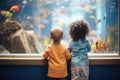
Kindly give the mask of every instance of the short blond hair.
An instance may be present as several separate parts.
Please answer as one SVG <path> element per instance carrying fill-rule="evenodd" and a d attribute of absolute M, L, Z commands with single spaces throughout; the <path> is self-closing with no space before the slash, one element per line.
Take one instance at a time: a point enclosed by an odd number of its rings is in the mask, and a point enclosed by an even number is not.
<path fill-rule="evenodd" d="M 61 27 L 53 27 L 50 32 L 50 38 L 54 39 L 52 40 L 56 42 L 61 40 L 62 38 L 63 40 L 63 31 Z"/>

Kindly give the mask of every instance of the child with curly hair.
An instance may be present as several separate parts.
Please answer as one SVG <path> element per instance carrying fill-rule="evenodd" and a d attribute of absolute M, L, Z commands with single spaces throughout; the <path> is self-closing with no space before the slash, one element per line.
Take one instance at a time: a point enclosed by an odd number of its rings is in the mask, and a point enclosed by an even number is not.
<path fill-rule="evenodd" d="M 76 21 L 75 21 L 70 24 L 70 28 L 69 33 L 71 37 L 71 39 L 68 46 L 69 46 L 69 50 L 70 50 L 72 56 L 71 61 L 71 72 L 72 80 L 88 80 L 89 76 L 89 65 L 88 52 L 91 51 L 91 47 L 89 42 L 86 38 L 86 37 L 89 33 L 90 29 L 89 30 L 89 26 L 87 22 L 88 21 L 82 20 L 78 20 Z"/>

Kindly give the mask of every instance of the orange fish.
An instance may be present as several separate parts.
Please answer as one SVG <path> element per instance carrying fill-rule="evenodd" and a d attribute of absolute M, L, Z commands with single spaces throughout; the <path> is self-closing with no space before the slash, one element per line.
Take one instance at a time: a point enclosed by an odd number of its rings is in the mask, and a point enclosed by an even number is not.
<path fill-rule="evenodd" d="M 40 24 L 39 27 L 40 28 L 44 28 L 46 26 L 44 24 Z"/>
<path fill-rule="evenodd" d="M 52 12 L 48 9 L 45 9 L 44 11 L 45 15 L 46 13 L 47 15 L 51 13 Z"/>
<path fill-rule="evenodd" d="M 95 44 L 92 45 L 92 48 L 95 53 L 102 52 L 102 51 L 106 51 L 107 47 L 104 41 L 102 40 L 97 40 Z"/>
<path fill-rule="evenodd" d="M 101 50 L 105 50 L 106 48 L 105 42 L 102 40 L 97 40 L 96 45 L 96 49 Z"/>
<path fill-rule="evenodd" d="M 20 10 L 20 6 L 19 5 L 15 5 L 11 7 L 10 10 L 10 11 L 14 12 L 18 12 Z"/>

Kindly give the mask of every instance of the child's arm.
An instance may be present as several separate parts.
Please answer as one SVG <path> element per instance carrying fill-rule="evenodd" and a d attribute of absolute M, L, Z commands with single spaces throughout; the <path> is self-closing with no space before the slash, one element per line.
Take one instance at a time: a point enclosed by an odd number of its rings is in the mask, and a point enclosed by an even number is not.
<path fill-rule="evenodd" d="M 48 58 L 48 54 L 46 50 L 43 54 L 43 56 L 46 60 Z"/>
<path fill-rule="evenodd" d="M 49 49 L 48 47 L 45 51 L 44 53 L 43 51 L 43 57 L 46 59 L 48 59 L 49 55 Z"/>
<path fill-rule="evenodd" d="M 66 57 L 66 59 L 70 59 L 71 57 L 71 55 L 68 49 L 67 50 L 65 55 Z"/>
<path fill-rule="evenodd" d="M 89 42 L 88 41 L 87 49 L 89 53 L 91 50 L 91 46 Z"/>

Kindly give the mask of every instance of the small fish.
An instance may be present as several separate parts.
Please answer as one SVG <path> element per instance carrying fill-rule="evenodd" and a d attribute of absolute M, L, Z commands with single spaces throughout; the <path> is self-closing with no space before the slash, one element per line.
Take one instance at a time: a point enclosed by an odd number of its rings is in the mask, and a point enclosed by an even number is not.
<path fill-rule="evenodd" d="M 1 15 L 5 17 L 5 18 L 12 17 L 12 13 L 8 11 L 1 11 Z"/>
<path fill-rule="evenodd" d="M 111 45 L 113 41 L 113 40 L 110 35 L 107 35 L 107 43 L 110 47 Z"/>
<path fill-rule="evenodd" d="M 5 20 L 6 22 L 11 21 L 12 13 L 8 11 L 1 11 L 1 13 L 0 11 L 1 15 L 5 17 L 7 19 Z"/>
<path fill-rule="evenodd" d="M 88 17 L 92 18 L 90 19 L 95 19 L 96 17 L 92 15 Z"/>
<path fill-rule="evenodd" d="M 91 30 L 90 33 L 90 35 L 96 35 L 97 34 L 96 30 Z"/>
<path fill-rule="evenodd" d="M 22 2 L 24 5 L 28 3 L 27 2 L 26 0 L 22 0 L 24 1 Z"/>
<path fill-rule="evenodd" d="M 60 12 L 61 14 L 65 14 L 66 12 L 65 8 L 64 10 L 63 8 Z"/>
<path fill-rule="evenodd" d="M 106 19 L 106 16 L 103 16 L 103 20 Z"/>
<path fill-rule="evenodd" d="M 43 24 L 39 24 L 39 28 L 44 28 L 46 26 Z"/>
<path fill-rule="evenodd" d="M 97 19 L 99 20 L 96 20 L 96 24 L 100 23 L 101 21 L 101 19 Z"/>
<path fill-rule="evenodd" d="M 91 9 L 87 8 L 85 8 L 85 10 L 87 13 L 92 14 L 93 13 Z"/>
<path fill-rule="evenodd" d="M 29 20 L 33 19 L 33 17 L 31 16 L 27 16 L 28 21 Z"/>
<path fill-rule="evenodd" d="M 105 50 L 106 50 L 107 46 L 106 48 L 106 45 L 103 40 L 97 40 L 96 43 L 96 48 L 98 51 Z"/>
<path fill-rule="evenodd" d="M 10 11 L 14 12 L 18 12 L 20 10 L 20 6 L 18 5 L 13 5 L 10 9 Z"/>
<path fill-rule="evenodd" d="M 64 22 L 62 22 L 61 25 L 61 27 L 65 27 L 66 23 Z"/>
<path fill-rule="evenodd" d="M 106 12 L 103 17 L 103 20 L 105 20 L 107 15 Z"/>
<path fill-rule="evenodd" d="M 49 15 L 51 12 L 49 9 L 45 9 L 44 11 L 44 15 L 45 14 Z"/>
<path fill-rule="evenodd" d="M 47 38 L 44 42 L 44 45 L 47 46 L 52 43 L 52 40 L 48 38 L 48 40 Z"/>

